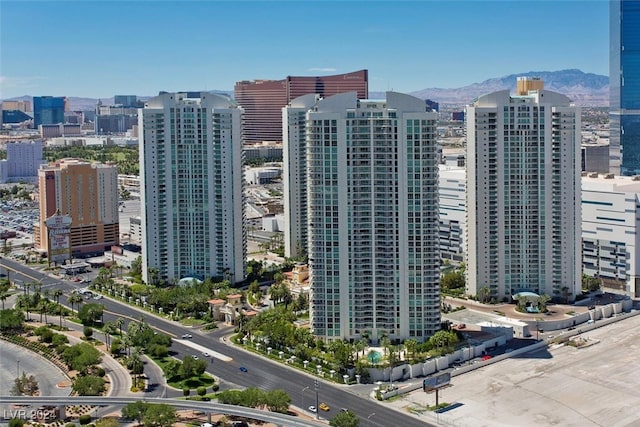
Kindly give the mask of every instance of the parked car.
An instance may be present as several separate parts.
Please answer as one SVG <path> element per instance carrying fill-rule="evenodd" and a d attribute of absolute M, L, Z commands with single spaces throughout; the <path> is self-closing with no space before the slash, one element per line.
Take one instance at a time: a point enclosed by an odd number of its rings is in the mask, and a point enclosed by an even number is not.
<path fill-rule="evenodd" d="M 317 412 L 317 410 L 315 406 L 309 406 L 308 409 L 310 412 L 315 413 Z"/>

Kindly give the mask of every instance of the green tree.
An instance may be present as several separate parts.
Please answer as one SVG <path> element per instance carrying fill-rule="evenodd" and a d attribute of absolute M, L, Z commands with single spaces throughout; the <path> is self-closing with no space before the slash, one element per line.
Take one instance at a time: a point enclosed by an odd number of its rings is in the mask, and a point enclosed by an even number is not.
<path fill-rule="evenodd" d="M 4 309 L 0 311 L 0 331 L 10 333 L 17 333 L 23 330 L 25 320 L 24 315 L 20 310 L 16 309 Z"/>
<path fill-rule="evenodd" d="M 478 300 L 482 303 L 486 303 L 488 302 L 490 298 L 491 292 L 489 287 L 485 285 L 481 287 L 478 291 Z"/>
<path fill-rule="evenodd" d="M 182 362 L 175 359 L 170 359 L 163 367 L 164 374 L 167 380 L 170 381 L 175 378 L 180 376 L 182 369 Z"/>
<path fill-rule="evenodd" d="M 92 328 L 89 326 L 85 326 L 83 329 L 83 334 L 85 338 L 86 339 L 88 340 L 92 338 L 93 334 L 93 328 Z"/>
<path fill-rule="evenodd" d="M 64 350 L 62 357 L 66 364 L 76 371 L 83 371 L 90 366 L 100 363 L 101 359 L 101 354 L 95 347 L 87 343 L 80 343 L 69 347 Z"/>
<path fill-rule="evenodd" d="M 442 331 L 437 332 L 430 337 L 429 342 L 432 346 L 439 349 L 443 348 L 447 348 L 452 345 L 458 342 L 458 337 L 454 332 L 450 331 Z"/>
<path fill-rule="evenodd" d="M 171 427 L 176 422 L 177 418 L 175 408 L 166 404 L 149 404 L 143 416 L 143 421 L 146 426 Z"/>
<path fill-rule="evenodd" d="M 330 420 L 329 425 L 332 427 L 359 427 L 359 420 L 355 413 L 349 410 L 345 411 L 340 411 Z"/>
<path fill-rule="evenodd" d="M 601 286 L 600 280 L 599 278 L 590 276 L 583 274 L 582 277 L 582 289 L 586 290 L 591 292 L 600 289 L 600 284 Z"/>
<path fill-rule="evenodd" d="M 115 321 L 106 321 L 103 327 L 103 331 L 105 338 L 105 344 L 108 348 L 110 347 L 111 335 L 115 334 L 116 330 L 117 332 L 117 327 Z"/>
<path fill-rule="evenodd" d="M 84 304 L 78 311 L 78 317 L 83 325 L 88 326 L 94 325 L 102 318 L 103 314 L 103 305 L 94 303 L 90 303 L 88 304 Z"/>
<path fill-rule="evenodd" d="M 56 301 L 59 317 L 59 328 L 62 329 L 62 318 L 63 312 L 62 308 L 60 304 L 60 298 L 63 294 L 62 290 L 60 289 L 55 289 L 52 294 Z"/>
<path fill-rule="evenodd" d="M 192 356 L 188 355 L 183 358 L 182 365 L 180 370 L 180 374 L 181 378 L 186 379 L 194 376 L 198 376 L 203 374 L 207 366 L 207 362 L 204 360 L 195 360 Z"/>
<path fill-rule="evenodd" d="M 26 372 L 22 372 L 22 376 L 15 379 L 14 384 L 9 393 L 14 396 L 20 396 L 24 395 L 29 396 L 33 396 L 37 393 L 39 389 L 39 385 L 36 379 L 33 375 L 27 376 Z"/>
<path fill-rule="evenodd" d="M 265 396 L 266 404 L 267 408 L 271 411 L 285 414 L 288 413 L 288 410 L 291 403 L 291 398 L 284 390 L 280 389 L 276 389 L 267 392 Z"/>
<path fill-rule="evenodd" d="M 0 285 L 0 299 L 2 302 L 2 310 L 6 309 L 5 308 L 5 300 L 9 298 L 10 294 L 8 291 L 8 286 L 5 286 L 4 283 L 1 287 Z"/>
<path fill-rule="evenodd" d="M 81 396 L 97 396 L 105 391 L 105 382 L 103 378 L 91 375 L 84 376 L 80 376 L 76 377 L 73 383 L 73 390 L 77 392 Z"/>
<path fill-rule="evenodd" d="M 465 275 L 463 271 L 457 270 L 453 270 L 455 271 L 450 271 L 443 274 L 440 280 L 440 285 L 444 291 L 461 288 L 465 288 Z"/>
<path fill-rule="evenodd" d="M 416 356 L 415 355 L 418 345 L 418 343 L 416 339 L 411 338 L 405 340 L 404 343 L 405 348 L 408 353 L 410 358 L 412 359 Z"/>
<path fill-rule="evenodd" d="M 123 345 L 122 344 L 122 340 L 119 338 L 115 338 L 111 344 L 110 347 L 110 351 L 112 355 L 119 355 L 122 350 Z"/>
<path fill-rule="evenodd" d="M 142 401 L 137 401 L 135 402 L 129 403 L 124 406 L 121 411 L 122 417 L 128 420 L 136 420 L 140 425 L 150 404 Z"/>
<path fill-rule="evenodd" d="M 156 358 L 163 358 L 167 356 L 168 354 L 168 349 L 166 346 L 158 344 L 153 344 L 149 346 L 148 350 L 148 354 L 149 354 Z"/>
<path fill-rule="evenodd" d="M 543 313 L 547 311 L 547 304 L 551 299 L 550 295 L 542 294 L 538 299 L 537 303 L 539 312 Z"/>
<path fill-rule="evenodd" d="M 71 306 L 72 312 L 73 310 L 74 305 L 78 305 L 78 309 L 79 311 L 80 305 L 83 301 L 82 295 L 75 293 L 71 295 L 70 295 L 67 301 L 68 301 Z"/>
<path fill-rule="evenodd" d="M 128 369 L 130 370 L 134 377 L 134 384 L 137 384 L 137 376 L 142 374 L 144 371 L 144 363 L 142 360 L 140 351 L 134 351 L 127 359 L 126 364 Z"/>
<path fill-rule="evenodd" d="M 127 334 L 130 338 L 132 346 L 138 348 L 143 349 L 147 349 L 147 346 L 153 343 L 155 335 L 153 329 L 144 321 L 136 321 L 128 323 Z"/>

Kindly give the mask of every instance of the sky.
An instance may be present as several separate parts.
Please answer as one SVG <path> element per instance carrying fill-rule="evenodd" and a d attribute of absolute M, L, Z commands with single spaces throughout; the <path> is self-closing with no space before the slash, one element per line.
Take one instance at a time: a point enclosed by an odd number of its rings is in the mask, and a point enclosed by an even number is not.
<path fill-rule="evenodd" d="M 373 92 L 390 90 L 407 93 L 429 88 L 457 88 L 491 78 L 532 71 L 555 71 L 572 68 L 608 76 L 609 48 L 608 0 L 503 0 L 499 1 L 461 0 L 350 0 L 228 1 L 216 0 L 184 1 L 154 0 L 100 1 L 88 0 L 62 1 L 0 0 L 0 98 L 5 99 L 24 95 L 108 98 L 116 94 L 155 95 L 160 91 L 201 90 L 232 91 L 236 81 L 336 74 L 369 69 L 369 90 Z"/>

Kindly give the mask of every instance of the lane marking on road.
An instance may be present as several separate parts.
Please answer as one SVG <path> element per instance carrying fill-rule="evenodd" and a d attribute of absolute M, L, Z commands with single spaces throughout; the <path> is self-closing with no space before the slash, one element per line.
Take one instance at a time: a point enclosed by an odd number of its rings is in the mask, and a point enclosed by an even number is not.
<path fill-rule="evenodd" d="M 119 317 L 125 318 L 135 322 L 141 322 L 141 318 L 135 318 L 131 316 L 124 314 L 104 309 L 104 313 L 108 313 L 113 315 Z M 148 325 L 154 330 L 159 331 L 171 337 L 172 339 L 176 337 L 176 335 L 161 328 L 150 324 Z M 92 290 L 91 290 L 91 292 L 96 292 Z M 125 332 L 127 331 L 122 331 Z"/>
<path fill-rule="evenodd" d="M 194 349 L 200 352 L 200 356 L 205 352 L 209 354 L 209 357 L 215 358 L 227 362 L 234 360 L 230 357 L 225 355 L 198 344 L 192 342 L 187 339 L 175 339 L 173 340 L 179 343 Z"/>

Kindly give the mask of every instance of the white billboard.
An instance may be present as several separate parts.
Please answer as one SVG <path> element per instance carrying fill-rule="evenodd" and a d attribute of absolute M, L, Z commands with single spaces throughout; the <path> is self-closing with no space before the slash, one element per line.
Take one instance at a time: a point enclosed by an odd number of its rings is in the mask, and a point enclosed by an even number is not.
<path fill-rule="evenodd" d="M 72 222 L 71 216 L 56 213 L 56 214 L 46 219 L 45 222 L 48 232 L 48 256 L 49 262 L 62 263 L 67 260 L 71 260 L 70 226 Z"/>

